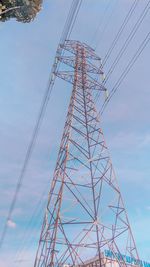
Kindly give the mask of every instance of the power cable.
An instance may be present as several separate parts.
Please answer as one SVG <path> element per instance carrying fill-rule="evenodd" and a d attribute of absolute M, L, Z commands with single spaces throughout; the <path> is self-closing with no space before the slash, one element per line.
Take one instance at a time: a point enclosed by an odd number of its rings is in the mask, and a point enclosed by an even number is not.
<path fill-rule="evenodd" d="M 82 0 L 80 0 L 79 4 L 76 10 L 76 13 L 73 20 L 72 25 L 68 34 L 68 37 L 67 38 L 69 39 L 74 27 L 77 17 L 79 13 L 80 7 L 81 9 Z"/>
<path fill-rule="evenodd" d="M 150 40 L 150 33 L 149 31 L 145 38 L 142 42 L 138 49 L 126 67 L 116 83 L 115 84 L 111 91 L 110 92 L 109 96 L 105 101 L 99 113 L 101 115 L 102 115 L 106 107 L 110 101 L 112 97 L 116 92 L 119 87 L 129 72 L 132 68 L 135 63 L 138 59 L 139 57 L 142 53 L 148 44 Z"/>
<path fill-rule="evenodd" d="M 114 70 L 118 63 L 128 47 L 133 38 L 141 25 L 145 18 L 148 13 L 148 12 L 150 9 L 150 1 L 148 1 L 148 2 L 138 19 L 127 38 L 120 50 L 117 56 L 109 69 L 105 79 L 104 84 L 107 82 Z"/>
<path fill-rule="evenodd" d="M 111 66 L 103 82 L 103 85 L 105 85 L 110 77 L 121 58 L 125 52 L 129 45 L 136 33 L 146 16 L 150 8 L 150 0 L 148 2 L 141 13 L 135 24 L 131 30 L 128 36 L 120 50 L 117 56 Z M 99 97 L 100 97 L 99 92 L 98 92 L 95 98 L 96 103 Z"/>
<path fill-rule="evenodd" d="M 115 9 L 116 6 L 119 0 L 115 0 L 113 4 L 113 6 L 112 10 L 107 19 L 107 20 L 104 25 L 101 31 L 99 35 L 100 35 L 97 41 L 95 47 L 95 49 L 96 51 L 100 42 L 102 43 L 102 39 L 103 39 L 106 32 L 107 28 L 109 25 L 111 21 L 111 19 L 114 13 Z"/>
<path fill-rule="evenodd" d="M 112 2 L 113 1 L 109 0 L 105 8 L 103 13 L 103 17 L 101 18 L 96 30 L 95 31 L 91 39 L 91 42 L 89 43 L 93 43 L 93 41 L 96 37 L 100 29 L 102 24 L 105 17 L 105 15 L 109 9 L 109 8 L 112 3 Z"/>
<path fill-rule="evenodd" d="M 129 21 L 132 16 L 132 15 L 136 8 L 140 0 L 134 0 L 134 2 L 133 2 L 131 7 L 128 12 L 125 18 L 118 31 L 107 53 L 106 54 L 106 55 L 103 60 L 103 66 L 105 65 L 112 53 L 112 52 L 114 49 L 116 45 L 124 30 Z"/>

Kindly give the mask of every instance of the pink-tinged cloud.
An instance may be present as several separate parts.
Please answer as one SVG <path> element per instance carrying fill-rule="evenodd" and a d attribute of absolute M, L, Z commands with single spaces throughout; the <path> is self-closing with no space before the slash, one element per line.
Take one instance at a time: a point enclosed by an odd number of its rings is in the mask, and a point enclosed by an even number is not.
<path fill-rule="evenodd" d="M 8 227 L 12 228 L 16 228 L 16 223 L 14 221 L 10 220 L 8 220 L 7 223 Z"/>

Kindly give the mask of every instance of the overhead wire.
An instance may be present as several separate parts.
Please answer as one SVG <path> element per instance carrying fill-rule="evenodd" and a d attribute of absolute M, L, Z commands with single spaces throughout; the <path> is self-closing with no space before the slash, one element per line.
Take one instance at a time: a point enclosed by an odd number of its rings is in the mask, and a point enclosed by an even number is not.
<path fill-rule="evenodd" d="M 110 47 L 107 52 L 103 60 L 103 66 L 105 65 L 112 53 L 119 39 L 123 33 L 124 30 L 132 16 L 137 6 L 140 1 L 141 0 L 134 0 L 134 1 L 131 6 L 131 7 L 128 12 L 123 21 L 123 22 L 120 27 L 117 33 L 110 46 Z"/>
<path fill-rule="evenodd" d="M 149 31 L 145 38 L 140 45 L 136 52 L 132 58 L 129 62 L 124 70 L 115 84 L 110 92 L 109 96 L 105 101 L 99 113 L 101 115 L 102 115 L 106 107 L 110 101 L 112 97 L 116 92 L 119 87 L 122 83 L 125 78 L 136 62 L 146 47 L 150 41 L 150 33 Z"/>
<path fill-rule="evenodd" d="M 93 41 L 96 37 L 100 29 L 102 24 L 105 17 L 105 15 L 109 9 L 110 5 L 111 7 L 112 2 L 113 1 L 109 0 L 104 10 L 102 19 L 100 19 L 100 21 L 91 39 L 90 43 L 93 44 Z"/>
<path fill-rule="evenodd" d="M 120 50 L 112 64 L 107 73 L 105 79 L 104 84 L 106 83 L 115 69 L 115 68 L 120 60 L 124 54 L 130 43 L 140 27 L 146 17 L 146 16 L 148 13 L 150 9 L 150 1 L 148 1 L 148 2 L 141 13 L 132 29 L 131 30 L 128 36 Z"/>
<path fill-rule="evenodd" d="M 108 71 L 106 75 L 105 79 L 104 79 L 102 84 L 105 86 L 108 80 L 115 69 L 118 63 L 125 52 L 129 45 L 139 28 L 143 22 L 147 14 L 150 9 L 150 0 L 149 0 L 147 4 L 145 6 L 133 27 L 130 32 L 127 38 L 123 44 L 123 45 L 120 50 L 111 66 Z M 96 103 L 97 102 L 100 96 L 99 92 L 98 92 L 95 98 Z"/>
<path fill-rule="evenodd" d="M 107 18 L 107 19 L 102 29 L 102 26 L 99 30 L 99 37 L 95 45 L 95 49 L 96 51 L 98 47 L 100 42 L 102 43 L 102 39 L 104 38 L 105 33 L 107 29 L 107 28 L 111 22 L 111 19 L 114 13 L 115 9 L 116 6 L 119 0 L 114 0 L 114 1 L 111 12 Z"/>
<path fill-rule="evenodd" d="M 112 52 L 120 38 L 123 33 L 124 30 L 132 16 L 139 2 L 139 0 L 134 0 L 134 1 L 131 6 L 122 23 L 114 39 L 113 40 L 111 45 L 103 60 L 103 65 L 102 63 L 103 67 L 104 67 L 104 66 L 111 55 Z M 95 102 L 97 102 L 97 101 L 100 96 L 98 91 L 95 97 Z M 104 80 L 103 79 L 103 84 L 107 83 L 106 82 L 106 76 Z M 96 45 L 95 49 L 96 51 L 97 47 Z"/>
<path fill-rule="evenodd" d="M 67 39 L 68 38 L 69 39 L 74 27 L 76 20 L 80 10 L 82 2 L 82 0 L 80 0 L 79 4 L 76 10 L 76 13 L 72 22 L 72 25 L 69 32 L 68 33 Z"/>
<path fill-rule="evenodd" d="M 32 135 L 25 157 L 21 170 L 13 197 L 9 208 L 8 213 L 2 232 L 0 239 L 0 248 L 2 247 L 8 228 L 8 221 L 12 220 L 12 214 L 14 210 L 17 201 L 18 195 L 20 191 L 25 174 L 28 165 L 30 160 L 39 131 L 41 125 L 46 109 L 48 103 L 51 95 L 54 84 L 55 78 L 56 78 L 53 74 L 57 69 L 59 64 L 55 62 L 55 59 L 52 67 L 51 72 L 49 80 L 48 85 L 44 94 L 38 116 Z M 71 5 L 67 19 L 60 39 L 60 43 L 63 44 L 68 37 L 68 35 L 70 35 L 73 28 L 72 27 L 72 23 L 75 23 L 76 12 L 77 11 L 79 12 L 78 8 L 79 4 L 81 7 L 81 4 L 82 0 L 73 0 Z M 59 49 L 59 54 L 61 54 L 63 50 L 64 49 Z M 58 52 L 58 48 L 56 54 L 55 58 L 56 58 Z"/>
<path fill-rule="evenodd" d="M 66 20 L 64 28 L 59 42 L 61 44 L 63 44 L 67 38 L 70 32 L 70 31 L 72 24 L 73 19 L 76 14 L 77 9 L 79 4 L 80 4 L 81 0 L 73 0 L 70 8 L 69 13 L 67 17 L 67 20 Z"/>

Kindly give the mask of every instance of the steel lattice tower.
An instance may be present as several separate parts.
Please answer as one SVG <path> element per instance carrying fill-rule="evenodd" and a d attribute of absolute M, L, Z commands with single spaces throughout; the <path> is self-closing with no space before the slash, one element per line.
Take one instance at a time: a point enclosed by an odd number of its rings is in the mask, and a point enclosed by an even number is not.
<path fill-rule="evenodd" d="M 100 58 L 95 54 L 94 50 L 85 44 L 77 41 L 66 41 L 63 47 L 63 56 L 59 56 L 59 48 L 58 51 L 56 61 L 60 61 L 60 70 L 53 74 L 73 84 L 73 88 L 64 129 L 57 161 L 49 194 L 47 206 L 41 232 L 39 244 L 34 267 L 62 266 L 66 265 L 73 266 L 85 266 L 90 264 L 87 262 L 93 260 L 92 266 L 105 266 L 112 263 L 110 260 L 104 260 L 104 250 L 108 250 L 115 255 L 120 255 L 117 259 L 119 266 L 129 266 L 121 256 L 122 253 L 129 256 L 137 262 L 139 259 L 137 251 L 126 212 L 117 182 L 101 126 L 101 121 L 98 115 L 94 101 L 97 92 L 101 93 L 101 98 L 106 90 L 101 83 L 101 76 L 103 72 Z M 62 69 L 65 65 L 65 71 Z"/>

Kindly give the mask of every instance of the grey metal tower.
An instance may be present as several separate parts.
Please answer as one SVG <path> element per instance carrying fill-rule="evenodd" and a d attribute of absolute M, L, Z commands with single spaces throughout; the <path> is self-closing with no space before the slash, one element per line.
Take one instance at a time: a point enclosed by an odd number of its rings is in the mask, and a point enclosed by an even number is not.
<path fill-rule="evenodd" d="M 139 259 L 136 247 L 128 219 L 111 161 L 101 126 L 101 121 L 98 115 L 94 101 L 97 92 L 101 93 L 102 100 L 106 90 L 102 84 L 101 79 L 103 72 L 100 58 L 95 54 L 94 50 L 85 44 L 77 41 L 66 41 L 63 47 L 63 56 L 59 56 L 59 48 L 57 53 L 56 62 L 60 61 L 60 70 L 53 74 L 71 83 L 73 88 L 64 129 L 57 161 L 48 198 L 47 206 L 41 232 L 38 249 L 35 261 L 34 267 L 52 267 L 68 265 L 71 266 L 87 266 L 85 265 L 100 266 L 113 265 L 113 261 L 104 257 L 104 250 L 109 251 L 118 264 L 118 266 L 132 266 L 133 262 L 127 263 L 121 255 L 128 255 L 137 264 L 139 264 Z"/>

